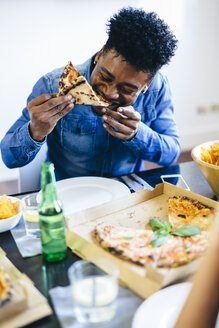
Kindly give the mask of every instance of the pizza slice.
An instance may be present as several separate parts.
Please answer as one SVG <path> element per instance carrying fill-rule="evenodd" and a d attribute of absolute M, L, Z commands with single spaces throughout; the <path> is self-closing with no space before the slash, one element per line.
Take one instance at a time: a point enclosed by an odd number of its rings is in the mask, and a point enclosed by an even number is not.
<path fill-rule="evenodd" d="M 197 226 L 202 230 L 209 230 L 213 224 L 214 218 L 214 209 L 196 200 L 191 199 L 187 197 L 175 196 L 169 198 L 169 202 L 168 213 L 169 221 L 173 226 L 174 228 L 178 228 L 185 225 L 193 225 Z"/>
<path fill-rule="evenodd" d="M 80 75 L 80 74 L 74 67 L 70 61 L 69 61 L 65 68 L 64 69 L 63 73 L 60 78 L 59 83 L 59 95 L 71 94 L 75 99 L 75 104 L 87 105 L 107 107 L 110 104 L 105 100 L 104 100 L 102 96 L 98 95 L 93 89 L 84 76 Z"/>
<path fill-rule="evenodd" d="M 2 306 L 7 302 L 9 301 L 12 295 L 12 288 L 11 283 L 10 283 L 8 278 L 5 272 L 0 268 L 0 306 Z"/>
<path fill-rule="evenodd" d="M 159 267 L 176 267 L 190 262 L 204 253 L 208 245 L 208 232 L 204 231 L 196 235 L 188 237 L 170 236 L 164 244 L 156 247 L 152 247 L 150 242 L 154 234 L 152 230 L 135 229 L 112 225 L 110 224 L 100 224 L 95 227 L 94 235 L 100 246 L 112 253 L 126 260 L 129 260 L 135 264 L 146 265 L 146 264 Z"/>

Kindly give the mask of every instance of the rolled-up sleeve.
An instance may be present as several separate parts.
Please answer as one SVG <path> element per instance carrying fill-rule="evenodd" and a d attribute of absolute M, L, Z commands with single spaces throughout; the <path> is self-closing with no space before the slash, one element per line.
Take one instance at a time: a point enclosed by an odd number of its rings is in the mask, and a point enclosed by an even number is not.
<path fill-rule="evenodd" d="M 29 127 L 30 119 L 29 112 L 27 106 L 23 110 L 20 117 L 12 126 L 7 132 L 1 142 L 1 151 L 2 159 L 5 164 L 8 168 L 12 168 L 21 167 L 27 164 L 33 160 L 43 144 L 46 142 L 46 138 L 43 142 L 38 142 L 32 139 L 29 132 Z M 33 88 L 32 92 L 27 100 L 27 105 L 33 99 L 43 94 L 47 93 L 51 93 L 48 81 L 45 76 L 40 78 Z"/>

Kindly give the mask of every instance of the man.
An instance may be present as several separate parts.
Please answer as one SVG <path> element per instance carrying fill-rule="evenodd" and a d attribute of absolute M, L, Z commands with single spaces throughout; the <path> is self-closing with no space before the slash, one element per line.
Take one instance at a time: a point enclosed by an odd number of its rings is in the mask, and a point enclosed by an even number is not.
<path fill-rule="evenodd" d="M 57 69 L 43 76 L 35 85 L 27 101 L 27 107 L 23 110 L 22 115 L 7 132 L 1 143 L 2 159 L 9 168 L 21 167 L 32 161 L 43 144 L 47 141 L 48 149 L 48 160 L 52 161 L 55 166 L 57 179 L 79 176 L 114 176 L 143 170 L 143 160 L 151 161 L 163 165 L 170 165 L 176 161 L 180 152 L 179 136 L 173 115 L 173 108 L 170 89 L 167 79 L 158 71 L 161 67 L 169 62 L 177 47 L 177 41 L 167 25 L 154 13 L 147 13 L 141 9 L 129 8 L 124 8 L 112 17 L 107 24 L 108 40 L 101 50 L 83 64 L 76 67 L 80 74 L 84 75 L 95 91 L 110 103 L 109 107 L 94 107 L 82 105 L 74 105 L 75 99 L 68 95 L 57 97 L 59 80 L 64 68 Z"/>

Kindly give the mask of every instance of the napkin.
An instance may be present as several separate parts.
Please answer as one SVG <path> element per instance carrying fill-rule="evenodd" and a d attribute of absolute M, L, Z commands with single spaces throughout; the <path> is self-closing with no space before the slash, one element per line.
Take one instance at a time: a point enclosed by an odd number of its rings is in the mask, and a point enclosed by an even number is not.
<path fill-rule="evenodd" d="M 119 291 L 118 296 L 116 302 L 117 308 L 116 313 L 113 319 L 109 322 L 99 324 L 99 327 L 104 328 L 131 328 L 132 320 L 135 312 L 140 305 L 143 301 L 143 299 L 130 290 L 119 285 Z M 49 290 L 50 297 L 56 314 L 62 328 L 77 328 L 88 327 L 88 325 L 83 325 L 77 322 L 76 318 L 74 316 L 74 306 L 72 297 L 71 286 L 65 287 L 56 287 Z"/>
<path fill-rule="evenodd" d="M 41 249 L 41 242 L 40 238 L 35 238 L 26 234 L 25 225 L 24 221 L 23 216 L 22 216 L 18 224 L 12 229 L 11 228 L 11 233 L 14 239 L 20 253 L 22 257 L 30 257 L 35 256 L 41 254 L 42 250 Z"/>

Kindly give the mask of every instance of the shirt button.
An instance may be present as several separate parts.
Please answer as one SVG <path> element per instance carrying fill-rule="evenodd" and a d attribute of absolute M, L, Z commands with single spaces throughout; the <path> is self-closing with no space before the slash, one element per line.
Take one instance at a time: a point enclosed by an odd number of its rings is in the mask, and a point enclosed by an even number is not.
<path fill-rule="evenodd" d="M 34 150 L 34 146 L 31 145 L 30 148 L 30 150 Z"/>

